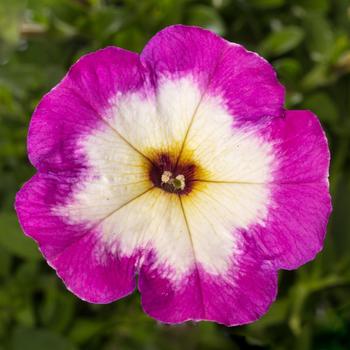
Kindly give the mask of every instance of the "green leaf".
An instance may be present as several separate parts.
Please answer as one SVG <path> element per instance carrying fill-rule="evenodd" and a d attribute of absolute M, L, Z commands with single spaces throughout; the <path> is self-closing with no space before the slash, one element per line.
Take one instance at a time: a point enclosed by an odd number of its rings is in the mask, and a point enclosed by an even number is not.
<path fill-rule="evenodd" d="M 15 315 L 16 323 L 23 326 L 30 327 L 34 326 L 35 322 L 35 319 L 33 309 L 31 304 L 27 303 L 27 305 L 26 305 L 15 313 Z"/>
<path fill-rule="evenodd" d="M 11 256 L 9 252 L 7 250 L 0 246 L 0 277 L 4 277 L 8 276 L 10 272 L 11 262 Z"/>
<path fill-rule="evenodd" d="M 300 63 L 298 60 L 291 58 L 283 58 L 273 62 L 273 66 L 274 66 L 278 73 L 279 78 L 285 83 L 291 83 L 296 81 L 300 76 L 302 72 L 302 68 Z"/>
<path fill-rule="evenodd" d="M 74 342 L 79 344 L 85 342 L 91 338 L 99 334 L 105 327 L 104 323 L 100 321 L 101 322 L 96 322 L 92 320 L 86 319 L 78 319 L 75 323 L 73 328 L 70 333 L 70 338 L 75 341 Z"/>
<path fill-rule="evenodd" d="M 29 238 L 25 236 L 20 227 L 15 213 L 11 212 L 0 212 L 0 221 L 1 225 L 0 236 L 0 245 L 4 248 L 9 252 L 19 257 L 26 259 L 32 260 L 36 260 L 40 259 L 40 254 L 38 250 L 37 245 Z"/>
<path fill-rule="evenodd" d="M 278 56 L 283 54 L 297 47 L 302 41 L 304 36 L 304 32 L 301 28 L 294 26 L 288 26 L 290 27 L 285 27 L 278 31 L 272 33 L 265 38 L 260 45 L 259 51 L 260 51 L 262 55 L 270 57 Z"/>
<path fill-rule="evenodd" d="M 277 8 L 282 6 L 285 4 L 285 0 L 248 0 L 248 3 L 254 7 L 257 8 L 262 9 L 266 9 Z"/>
<path fill-rule="evenodd" d="M 12 337 L 12 350 L 74 350 L 75 348 L 68 340 L 54 333 L 47 330 L 41 329 L 16 329 Z"/>
<path fill-rule="evenodd" d="M 309 13 L 304 17 L 305 40 L 307 46 L 309 50 L 312 57 L 317 60 L 322 58 L 322 56 L 329 52 L 333 45 L 334 36 L 329 23 L 327 19 L 318 13 Z M 317 54 L 321 56 L 318 59 Z"/>
<path fill-rule="evenodd" d="M 188 12 L 188 18 L 187 23 L 191 25 L 195 25 L 204 27 L 215 32 L 220 35 L 223 35 L 225 31 L 225 26 L 220 16 L 216 10 L 207 6 L 201 5 L 197 5 L 191 7 Z"/>
<path fill-rule="evenodd" d="M 322 92 L 318 92 L 311 95 L 305 98 L 302 105 L 303 109 L 309 109 L 315 113 L 323 122 L 333 123 L 337 122 L 339 116 L 336 106 L 328 94 Z"/>
<path fill-rule="evenodd" d="M 42 279 L 41 283 L 43 284 L 44 288 L 44 295 L 39 312 L 40 318 L 42 323 L 47 327 L 51 329 L 59 332 L 64 330 L 71 323 L 74 316 L 76 298 L 72 295 L 63 291 L 61 292 L 57 287 L 59 282 L 56 276 L 53 274 Z"/>
<path fill-rule="evenodd" d="M 309 12 L 317 12 L 324 13 L 328 11 L 332 0 L 294 0 L 294 4 L 300 6 L 304 9 Z"/>
<path fill-rule="evenodd" d="M 19 40 L 20 34 L 19 30 L 20 28 L 20 23 L 21 17 L 23 13 L 24 7 L 24 2 L 20 0 L 2 0 L 0 4 L 0 38 L 6 41 L 11 44 L 15 44 Z"/>
<path fill-rule="evenodd" d="M 255 329 L 260 329 L 282 322 L 286 319 L 289 306 L 289 301 L 288 297 L 283 299 L 281 298 L 275 302 L 271 307 L 267 314 L 262 317 L 259 321 L 253 324 L 248 326 L 248 328 Z"/>
<path fill-rule="evenodd" d="M 103 41 L 107 37 L 118 32 L 122 26 L 124 21 L 128 15 L 123 11 L 117 8 L 111 8 L 101 7 L 101 8 L 92 13 L 89 19 L 85 24 L 82 29 L 84 34 L 93 36 L 95 40 Z"/>
<path fill-rule="evenodd" d="M 328 84 L 332 79 L 332 78 L 329 72 L 329 68 L 327 64 L 326 64 L 322 62 L 313 67 L 305 76 L 302 81 L 302 85 L 303 89 L 308 90 L 308 91 Z"/>

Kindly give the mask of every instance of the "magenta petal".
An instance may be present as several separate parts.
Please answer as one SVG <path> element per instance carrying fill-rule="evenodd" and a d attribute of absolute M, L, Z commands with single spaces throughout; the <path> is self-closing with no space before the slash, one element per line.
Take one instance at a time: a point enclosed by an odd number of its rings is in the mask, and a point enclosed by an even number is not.
<path fill-rule="evenodd" d="M 312 112 L 305 110 L 291 110 L 285 112 L 285 118 L 276 119 L 266 126 L 265 134 L 267 138 L 274 146 L 274 152 L 278 165 L 275 169 L 273 176 L 276 183 L 298 183 L 321 182 L 328 182 L 330 155 L 326 136 L 318 119 Z"/>
<path fill-rule="evenodd" d="M 122 93 L 138 90 L 144 86 L 145 82 L 145 71 L 140 62 L 138 54 L 116 47 L 109 47 L 84 56 L 71 68 L 68 74 L 68 78 L 75 90 L 81 94 L 90 106 L 100 113 L 105 107 L 109 107 L 111 97 L 115 97 L 117 93 Z"/>
<path fill-rule="evenodd" d="M 64 79 L 43 98 L 33 114 L 30 125 L 28 140 L 28 154 L 32 164 L 40 171 L 67 171 L 71 172 L 79 170 L 83 167 L 84 160 L 76 141 L 83 135 L 87 135 L 100 126 L 105 126 L 108 121 L 104 111 L 109 107 L 111 98 L 115 98 L 116 94 L 140 88 L 144 83 L 142 68 L 139 62 L 138 55 L 118 48 L 110 47 L 84 56 L 72 67 Z"/>
<path fill-rule="evenodd" d="M 270 263 L 263 261 L 259 256 L 258 250 L 253 245 L 241 248 L 241 255 L 234 259 L 229 270 L 219 275 L 211 275 L 199 266 L 188 275 L 179 281 L 172 282 L 163 276 L 164 272 L 153 268 L 152 261 L 144 264 L 140 272 L 139 287 L 142 297 L 142 304 L 145 311 L 154 318 L 167 323 L 178 323 L 190 320 L 211 320 L 229 326 L 248 323 L 258 319 L 265 313 L 276 297 L 277 289 L 277 273 Z"/>
<path fill-rule="evenodd" d="M 331 201 L 329 190 L 328 176 L 330 157 L 326 137 L 317 118 L 310 111 L 286 111 L 285 119 L 277 119 L 264 130 L 265 137 L 274 145 L 274 153 L 277 165 L 274 170 L 273 175 L 274 181 L 270 185 L 272 195 L 269 213 L 265 225 L 256 225 L 253 230 L 258 238 L 266 255 L 274 260 L 278 268 L 293 269 L 313 259 L 318 252 L 322 249 L 328 220 L 331 210 Z"/>
<path fill-rule="evenodd" d="M 211 32 L 197 27 L 174 25 L 161 31 L 151 39 L 141 54 L 141 59 L 154 74 L 157 81 L 163 77 L 176 78 L 191 75 L 201 88 L 203 93 L 219 96 L 223 99 L 232 115 L 236 117 L 236 121 L 257 120 L 263 116 L 279 116 L 283 115 L 284 93 L 284 88 L 278 81 L 272 66 L 265 60 L 256 54 L 248 51 L 240 45 L 231 43 Z"/>
<path fill-rule="evenodd" d="M 58 215 L 51 211 L 54 206 L 66 200 L 69 195 L 71 185 L 67 182 L 52 175 L 38 174 L 25 184 L 17 195 L 16 202 L 16 208 L 22 228 L 27 235 L 35 239 L 48 262 L 63 280 L 67 288 L 84 300 L 97 303 L 103 303 L 110 302 L 132 292 L 135 287 L 134 273 L 135 269 L 135 257 L 119 258 L 117 254 L 111 254 L 100 241 L 94 227 L 81 225 L 68 224 Z"/>
<path fill-rule="evenodd" d="M 21 225 L 25 233 L 37 241 L 42 252 L 47 259 L 52 259 L 60 253 L 68 246 L 74 243 L 78 240 L 86 233 L 86 229 L 81 225 L 70 225 L 64 222 L 62 216 L 52 214 L 52 209 L 58 204 L 64 203 L 69 196 L 74 183 L 70 183 L 62 177 L 54 175 L 44 174 L 39 173 L 26 183 L 17 194 L 15 206 L 19 219 Z"/>
<path fill-rule="evenodd" d="M 263 250 L 268 258 L 273 260 L 277 268 L 290 269 L 294 269 L 315 258 L 316 254 L 323 248 L 323 242 L 325 237 L 327 224 L 331 209 L 331 203 L 328 191 L 328 184 L 324 182 L 305 184 L 294 184 L 272 185 L 273 203 L 266 222 L 264 226 L 257 225 L 252 230 L 261 244 Z"/>
<path fill-rule="evenodd" d="M 100 240 L 97 233 L 93 233 L 85 236 L 80 240 L 68 247 L 56 258 L 50 263 L 56 270 L 69 290 L 84 300 L 95 303 L 108 303 L 121 298 L 133 292 L 136 286 L 135 279 L 135 273 L 136 257 L 119 257 L 118 254 L 108 251 L 105 246 Z"/>

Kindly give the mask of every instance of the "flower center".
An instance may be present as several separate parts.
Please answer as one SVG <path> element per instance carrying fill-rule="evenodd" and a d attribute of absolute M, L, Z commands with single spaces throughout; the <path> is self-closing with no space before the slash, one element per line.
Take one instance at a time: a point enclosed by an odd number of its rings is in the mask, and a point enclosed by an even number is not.
<path fill-rule="evenodd" d="M 173 191 L 170 192 L 183 191 L 185 188 L 185 179 L 184 175 L 180 174 L 175 177 L 173 176 L 172 172 L 168 171 L 164 171 L 161 177 L 161 183 L 162 187 L 170 187 Z"/>
<path fill-rule="evenodd" d="M 196 171 L 196 167 L 193 163 L 185 162 L 177 162 L 173 158 L 166 154 L 163 153 L 153 159 L 153 163 L 150 169 L 149 175 L 151 180 L 155 186 L 160 188 L 165 191 L 170 193 L 181 194 L 186 194 L 191 192 L 194 182 L 194 176 Z"/>

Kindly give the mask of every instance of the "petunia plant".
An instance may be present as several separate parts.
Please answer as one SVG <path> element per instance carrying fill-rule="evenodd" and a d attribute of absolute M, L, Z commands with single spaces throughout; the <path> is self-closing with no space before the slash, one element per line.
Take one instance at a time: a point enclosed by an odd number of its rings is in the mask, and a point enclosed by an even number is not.
<path fill-rule="evenodd" d="M 201 28 L 177 25 L 166 28 L 152 38 L 140 55 L 115 47 L 109 47 L 82 57 L 69 71 L 62 81 L 41 100 L 32 117 L 28 138 L 29 159 L 39 172 L 19 192 L 16 199 L 16 208 L 23 231 L 37 242 L 43 255 L 69 289 L 80 298 L 92 303 L 109 303 L 130 294 L 137 285 L 145 312 L 162 322 L 177 323 L 189 320 L 209 320 L 232 326 L 251 322 L 262 316 L 276 298 L 278 269 L 294 269 L 313 259 L 322 248 L 331 207 L 328 182 L 329 152 L 326 137 L 316 116 L 310 111 L 289 111 L 284 109 L 284 90 L 270 64 L 258 55 Z"/>

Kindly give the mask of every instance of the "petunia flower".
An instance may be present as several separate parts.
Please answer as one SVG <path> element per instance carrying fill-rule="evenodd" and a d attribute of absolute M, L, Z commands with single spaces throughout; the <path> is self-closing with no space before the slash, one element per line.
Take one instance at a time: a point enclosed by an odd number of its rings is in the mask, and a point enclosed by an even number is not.
<path fill-rule="evenodd" d="M 177 323 L 189 320 L 209 320 L 228 325 L 237 325 L 251 322 L 262 316 L 276 298 L 278 269 L 294 269 L 313 259 L 322 248 L 331 207 L 328 182 L 329 154 L 326 137 L 316 116 L 310 111 L 289 111 L 284 109 L 284 90 L 270 64 L 256 54 L 201 28 L 177 25 L 166 28 L 152 38 L 140 55 L 115 47 L 109 47 L 82 57 L 69 71 L 62 81 L 44 97 L 34 112 L 30 125 L 28 140 L 29 159 L 39 172 L 19 192 L 16 199 L 16 208 L 23 231 L 37 242 L 43 255 L 70 291 L 82 299 L 92 303 L 109 303 L 130 294 L 137 285 L 145 312 L 162 322 Z"/>

